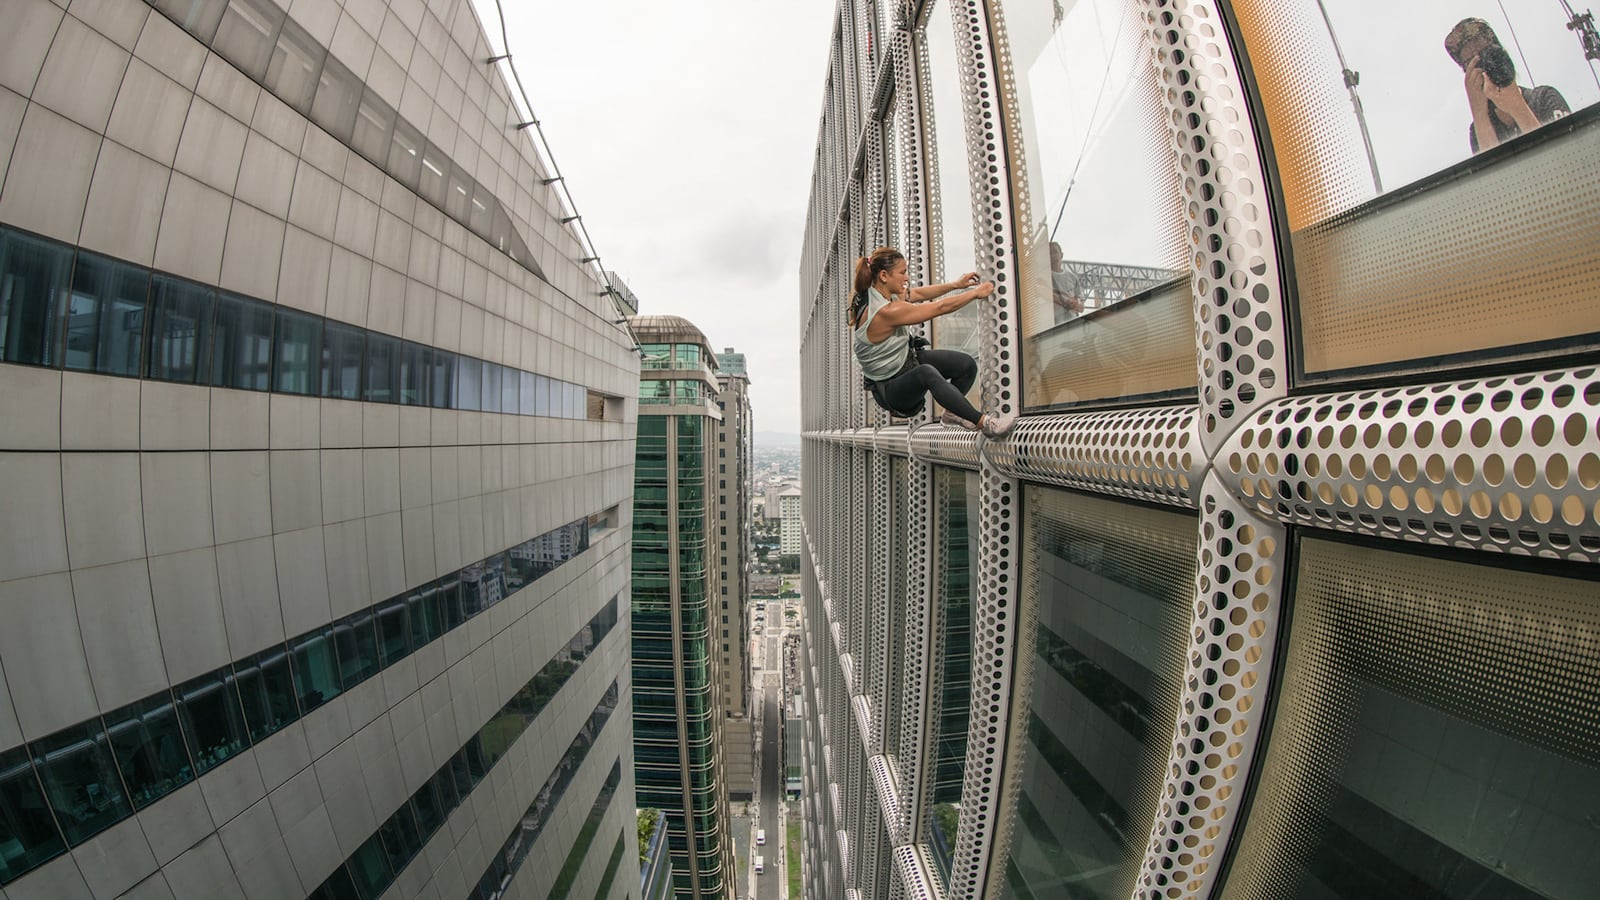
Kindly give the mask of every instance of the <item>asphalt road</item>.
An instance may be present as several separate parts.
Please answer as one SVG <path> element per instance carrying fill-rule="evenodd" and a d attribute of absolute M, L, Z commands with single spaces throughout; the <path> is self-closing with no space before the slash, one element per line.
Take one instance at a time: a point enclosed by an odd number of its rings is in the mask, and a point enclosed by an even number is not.
<path fill-rule="evenodd" d="M 779 727 L 783 710 L 778 684 L 777 670 L 770 667 L 764 671 L 762 736 L 761 741 L 759 828 L 766 830 L 766 844 L 755 851 L 766 859 L 765 873 L 757 877 L 757 900 L 779 900 L 782 875 L 783 834 L 779 824 L 779 802 L 782 795 L 783 766 L 779 738 Z M 776 655 L 769 653 L 768 661 L 779 659 Z"/>

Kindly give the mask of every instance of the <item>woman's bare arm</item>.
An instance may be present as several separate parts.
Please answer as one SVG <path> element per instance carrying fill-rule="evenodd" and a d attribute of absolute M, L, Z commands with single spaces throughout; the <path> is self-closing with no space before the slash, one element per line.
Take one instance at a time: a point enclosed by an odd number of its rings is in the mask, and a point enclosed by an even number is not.
<path fill-rule="evenodd" d="M 867 330 L 867 339 L 873 343 L 880 343 L 888 337 L 894 328 L 905 325 L 917 324 L 960 309 L 975 299 L 989 296 L 994 290 L 993 282 L 985 282 L 966 291 L 945 296 L 933 301 L 913 303 L 898 301 L 892 302 L 879 311 L 873 319 Z"/>
<path fill-rule="evenodd" d="M 933 285 L 928 285 L 910 288 L 908 292 L 908 300 L 913 303 L 919 303 L 934 299 L 959 288 L 970 287 L 979 284 L 976 272 L 968 272 L 949 282 Z"/>

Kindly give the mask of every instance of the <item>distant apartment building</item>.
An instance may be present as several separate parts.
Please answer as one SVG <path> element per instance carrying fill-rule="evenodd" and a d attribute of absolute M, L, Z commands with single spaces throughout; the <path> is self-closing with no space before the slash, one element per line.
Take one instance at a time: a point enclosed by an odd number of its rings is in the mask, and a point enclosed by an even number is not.
<path fill-rule="evenodd" d="M 721 542 L 716 466 L 727 463 L 729 442 L 718 440 L 723 423 L 714 355 L 699 328 L 679 316 L 651 315 L 628 320 L 642 351 L 634 497 L 632 592 L 635 778 L 639 806 L 662 810 L 671 857 L 674 893 L 681 900 L 709 900 L 734 896 L 734 854 L 729 830 L 727 768 L 724 749 L 723 653 L 716 647 L 722 626 L 714 556 Z"/>
<path fill-rule="evenodd" d="M 0 742 L 0 897 L 546 897 L 559 882 L 575 896 L 639 896 L 633 880 L 613 877 L 634 840 L 628 529 L 638 355 L 604 296 L 606 282 L 549 183 L 554 174 L 520 123 L 524 116 L 472 3 L 160 0 L 70 4 L 20 0 L 5 3 L 0 42 Z"/>
<path fill-rule="evenodd" d="M 778 504 L 780 523 L 780 553 L 784 556 L 794 556 L 802 551 L 802 490 L 797 486 L 790 486 L 783 489 L 778 495 Z"/>
<path fill-rule="evenodd" d="M 729 347 L 716 355 L 718 389 L 717 402 L 723 418 L 713 428 L 716 438 L 715 506 L 717 511 L 714 580 L 720 666 L 722 710 L 725 717 L 724 756 L 727 763 L 726 776 L 730 799 L 749 799 L 753 792 L 755 772 L 753 723 L 749 715 L 751 686 L 747 605 L 750 594 L 751 521 L 750 516 L 753 415 L 749 397 L 749 379 L 745 355 Z"/>

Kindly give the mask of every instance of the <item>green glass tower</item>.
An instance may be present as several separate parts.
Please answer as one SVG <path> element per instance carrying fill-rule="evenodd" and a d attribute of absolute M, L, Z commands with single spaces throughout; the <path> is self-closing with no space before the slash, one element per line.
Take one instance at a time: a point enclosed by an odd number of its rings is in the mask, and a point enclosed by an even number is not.
<path fill-rule="evenodd" d="M 731 897 L 733 859 L 727 836 L 727 793 L 721 756 L 718 660 L 712 651 L 708 538 L 711 514 L 707 475 L 713 466 L 710 436 L 719 417 L 714 356 L 698 328 L 678 316 L 641 316 L 630 321 L 643 350 L 634 509 L 633 614 L 634 715 L 638 804 L 663 810 L 672 861 L 674 893 L 680 900 Z"/>

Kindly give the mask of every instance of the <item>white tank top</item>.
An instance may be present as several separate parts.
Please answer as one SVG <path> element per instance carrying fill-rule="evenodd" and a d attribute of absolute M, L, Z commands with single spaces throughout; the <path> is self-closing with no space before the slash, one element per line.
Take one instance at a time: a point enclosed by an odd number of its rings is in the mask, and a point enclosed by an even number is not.
<path fill-rule="evenodd" d="M 898 326 L 881 342 L 874 344 L 866 336 L 874 316 L 890 303 L 875 289 L 869 288 L 866 292 L 867 308 L 854 332 L 853 349 L 856 358 L 860 364 L 864 376 L 875 381 L 887 379 L 897 374 L 905 364 L 909 350 L 909 329 L 905 326 Z"/>

